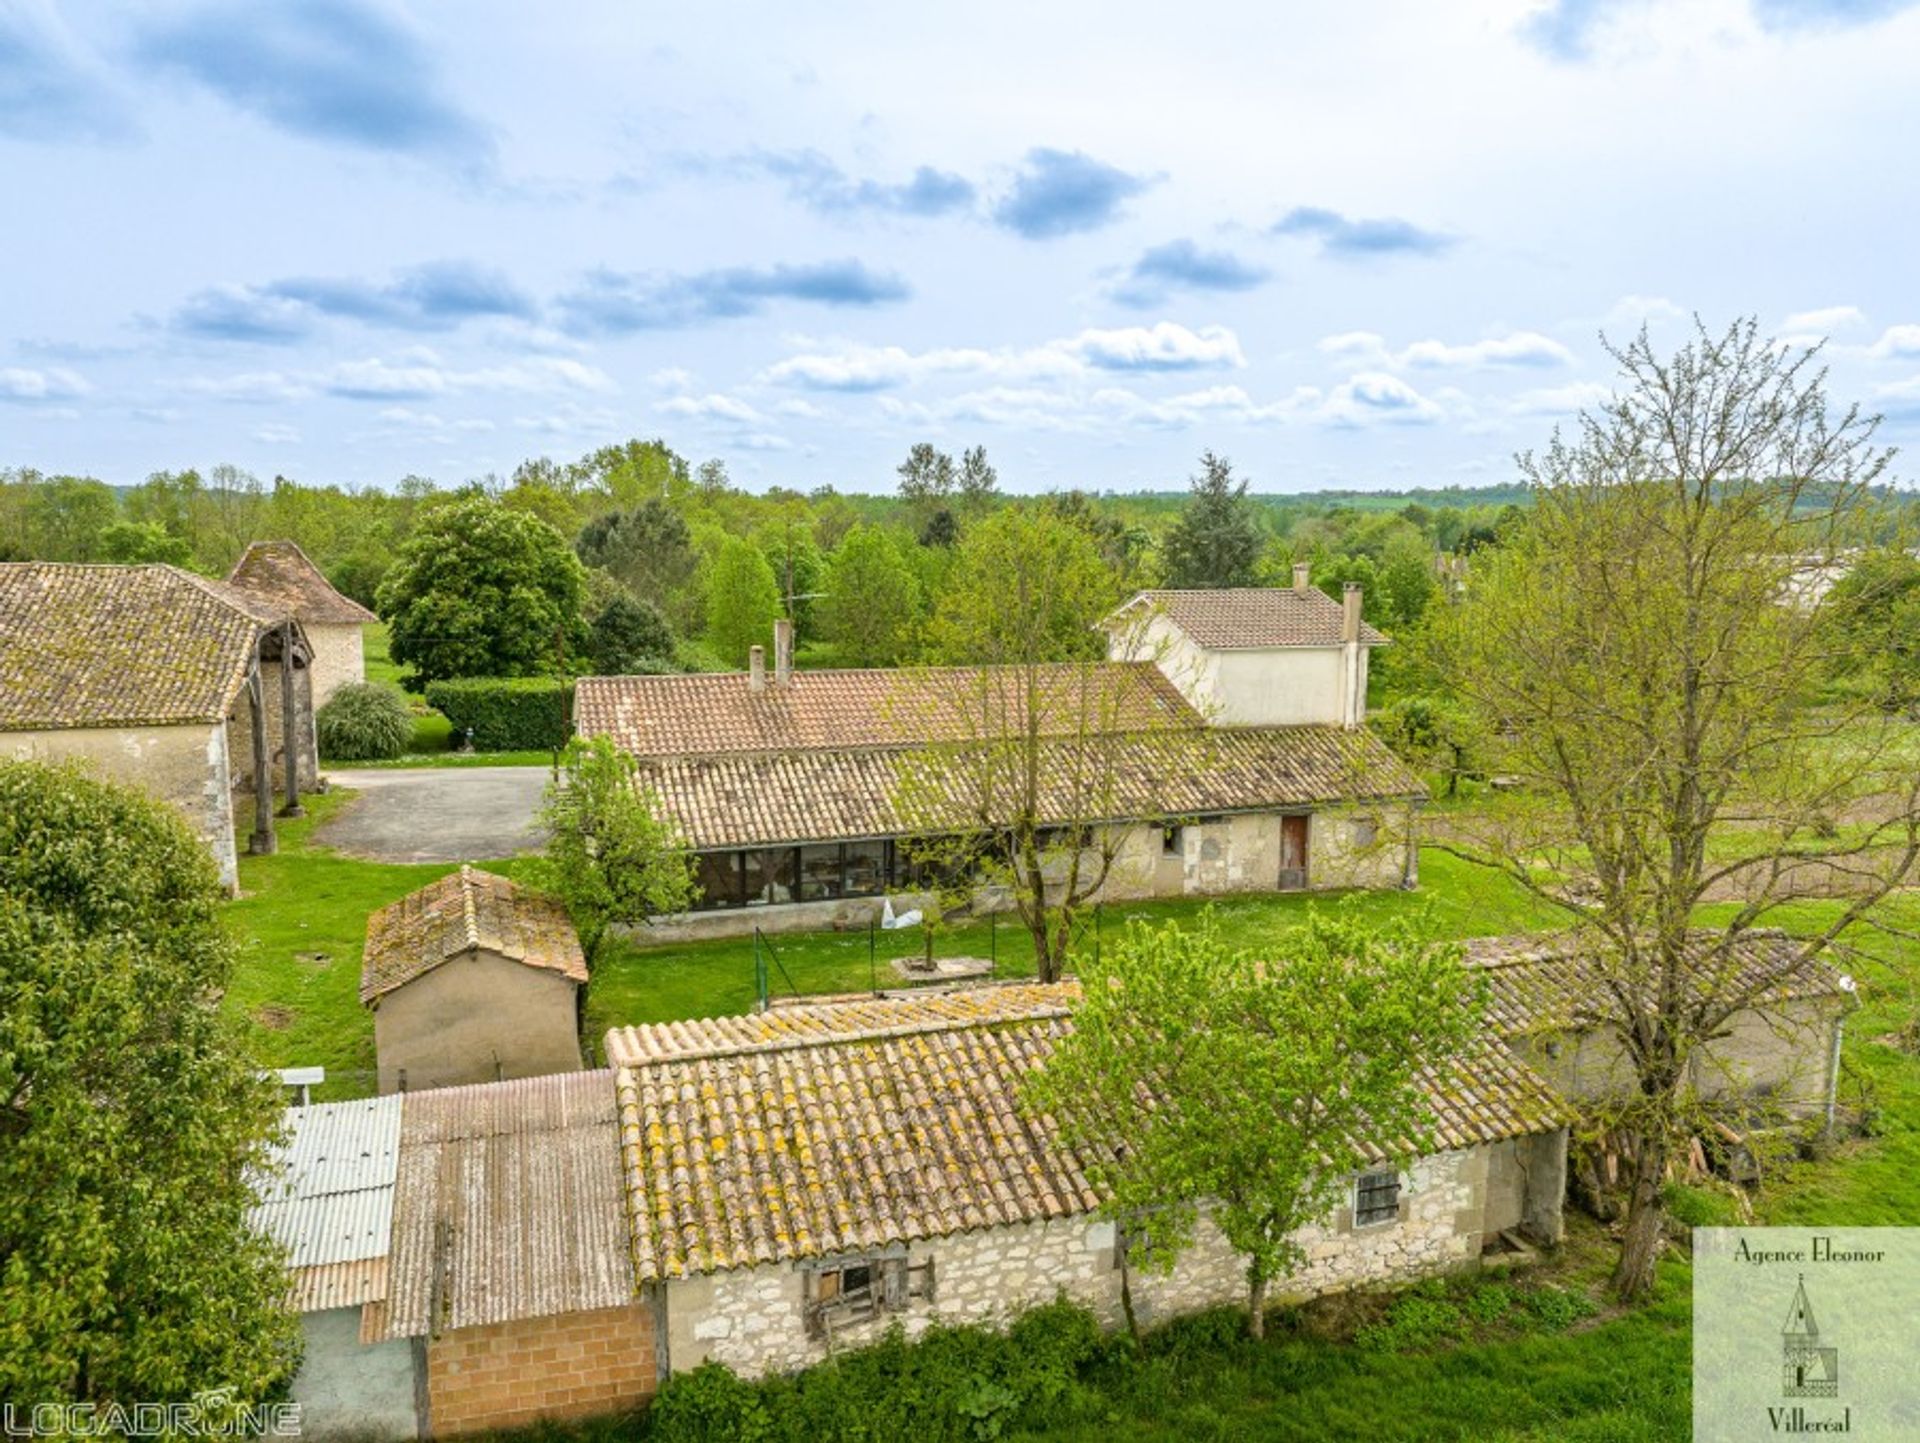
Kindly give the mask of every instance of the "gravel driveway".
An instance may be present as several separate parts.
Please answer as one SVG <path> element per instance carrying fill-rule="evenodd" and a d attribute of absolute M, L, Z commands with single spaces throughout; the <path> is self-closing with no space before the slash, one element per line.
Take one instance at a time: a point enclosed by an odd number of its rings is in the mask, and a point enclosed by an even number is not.
<path fill-rule="evenodd" d="M 360 793 L 341 812 L 315 830 L 313 844 L 369 860 L 400 863 L 450 862 L 504 858 L 540 848 L 545 838 L 534 822 L 550 771 L 548 767 L 439 767 L 400 769 L 326 770 L 330 782 Z"/>

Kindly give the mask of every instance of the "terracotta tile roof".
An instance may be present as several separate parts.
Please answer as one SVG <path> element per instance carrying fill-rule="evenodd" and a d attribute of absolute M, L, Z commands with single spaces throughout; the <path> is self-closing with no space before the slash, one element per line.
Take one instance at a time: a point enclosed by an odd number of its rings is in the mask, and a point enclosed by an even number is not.
<path fill-rule="evenodd" d="M 1135 608 L 1150 608 L 1167 618 L 1198 645 L 1213 650 L 1336 646 L 1342 642 L 1343 605 L 1315 587 L 1299 591 L 1289 588 L 1243 588 L 1212 590 L 1151 590 L 1139 592 L 1115 613 L 1116 617 Z M 1361 623 L 1360 640 L 1369 645 L 1387 644 L 1390 638 L 1365 622 Z"/>
<path fill-rule="evenodd" d="M 405 1097 L 393 1218 L 389 1299 L 378 1337 L 400 1338 L 457 1328 L 612 1307 L 631 1301 L 636 1292 L 630 1264 L 613 1075 L 603 1070 L 408 1093 Z M 431 1317 L 436 1290 L 443 1301 L 441 1317 Z"/>
<path fill-rule="evenodd" d="M 981 709 L 1011 710 L 1023 684 L 1019 668 L 955 668 L 797 671 L 784 687 L 769 678 L 763 690 L 753 691 L 746 673 L 581 678 L 576 687 L 575 718 L 581 736 L 608 734 L 621 749 L 641 757 L 909 746 L 977 734 Z M 1060 697 L 1056 731 L 1076 731 L 1081 717 L 1100 717 L 1106 730 L 1127 731 L 1198 724 L 1201 718 L 1158 669 L 1149 663 L 1055 664 L 1039 669 L 1043 697 Z"/>
<path fill-rule="evenodd" d="M 1067 775 L 1066 761 L 1077 745 L 1112 747 L 1120 753 L 1112 779 L 1113 820 L 1201 815 L 1335 802 L 1424 797 L 1420 779 L 1371 733 L 1320 726 L 1233 729 L 1195 727 L 1054 744 L 1063 762 L 1046 768 L 1049 776 Z M 814 749 L 780 754 L 667 758 L 643 760 L 638 773 L 695 850 L 898 835 L 910 829 L 898 813 L 903 778 L 926 766 L 926 751 Z M 988 769 L 961 766 L 952 771 L 954 817 L 962 822 L 981 813 L 981 798 L 969 794 Z M 1068 820 L 1084 809 L 1085 796 L 1063 795 L 1055 799 L 1049 820 Z"/>
<path fill-rule="evenodd" d="M 722 1019 L 661 1037 L 658 1029 L 631 1029 L 608 1040 L 636 1059 L 616 1072 L 635 1276 L 640 1282 L 870 1248 L 1000 1225 L 1085 1214 L 1102 1202 L 1083 1157 L 1062 1143 L 1050 1121 L 1023 1118 L 1015 1103 L 1019 1083 L 1068 1029 L 1076 987 L 989 989 L 1005 1010 L 935 999 L 864 1002 L 846 1028 L 824 1014 L 802 1020 L 798 1036 L 755 1036 L 786 1019 Z M 1570 1116 L 1548 1087 L 1503 1049 L 1492 1045 L 1427 1084 L 1440 1147 L 1456 1148 L 1557 1128 Z M 957 1007 L 974 1015 L 941 1015 Z"/>
<path fill-rule="evenodd" d="M 359 996 L 363 1004 L 469 951 L 483 948 L 534 968 L 555 971 L 583 985 L 588 978 L 584 957 L 565 910 L 558 901 L 498 875 L 463 865 L 459 870 L 376 911 L 369 917 Z"/>
<path fill-rule="evenodd" d="M 283 614 L 220 583 L 165 565 L 118 566 L 30 562 L 0 564 L 0 730 L 16 730 L 210 723 L 226 719 L 243 684 L 262 630 L 283 620 Z"/>
<path fill-rule="evenodd" d="M 255 597 L 301 621 L 319 624 L 365 624 L 379 621 L 373 612 L 337 591 L 295 542 L 289 541 L 251 542 L 225 579 L 234 589 Z"/>
<path fill-rule="evenodd" d="M 1489 984 L 1488 1021 L 1506 1036 L 1552 1031 L 1579 1031 L 1597 1026 L 1611 1014 L 1611 1001 L 1603 991 L 1600 970 L 1568 937 L 1527 937 L 1477 939 L 1467 944 L 1467 962 L 1486 971 Z M 1761 1002 L 1846 996 L 1852 992 L 1852 982 L 1823 959 L 1801 965 L 1802 942 L 1774 929 L 1754 929 L 1717 962 L 1711 956 L 1712 941 L 1721 934 L 1702 931 L 1691 940 L 1690 959 L 1697 968 L 1718 967 L 1724 980 L 1719 991 L 1734 992 L 1753 988 Z"/>

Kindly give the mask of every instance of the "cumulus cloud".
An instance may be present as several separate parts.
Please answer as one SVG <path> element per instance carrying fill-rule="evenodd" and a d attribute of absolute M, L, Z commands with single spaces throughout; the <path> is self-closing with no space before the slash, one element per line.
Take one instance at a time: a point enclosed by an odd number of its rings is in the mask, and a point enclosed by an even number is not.
<path fill-rule="evenodd" d="M 1023 349 L 939 348 L 915 353 L 900 347 L 849 346 L 794 355 L 769 367 L 762 378 L 771 383 L 824 391 L 869 392 L 893 389 L 940 375 L 975 375 L 1005 381 L 1070 378 L 1092 371 L 1172 372 L 1244 366 L 1246 362 L 1235 334 L 1217 325 L 1196 330 L 1163 321 L 1154 326 L 1086 330 L 1074 336 Z"/>
<path fill-rule="evenodd" d="M 622 335 L 648 330 L 678 328 L 705 322 L 757 314 L 773 302 L 785 300 L 835 307 L 870 307 L 904 300 L 912 293 L 906 282 L 894 273 L 874 271 L 856 259 L 816 263 L 718 269 L 690 274 L 635 274 L 601 270 L 590 275 L 583 284 L 555 301 L 565 329 L 576 335 Z"/>
<path fill-rule="evenodd" d="M 1191 239 L 1178 239 L 1145 251 L 1113 289 L 1113 298 L 1125 305 L 1144 308 L 1158 304 L 1175 291 L 1240 292 L 1256 288 L 1271 276 L 1266 268 L 1244 260 L 1227 250 L 1204 250 Z"/>
<path fill-rule="evenodd" d="M 1301 207 L 1291 210 L 1270 228 L 1272 234 L 1317 240 L 1322 253 L 1347 260 L 1396 255 L 1436 255 L 1455 245 L 1455 237 L 1395 217 L 1350 218 L 1332 210 L 1318 207 Z"/>
<path fill-rule="evenodd" d="M 206 289 L 188 300 L 169 320 L 170 328 L 181 334 L 212 339 L 288 344 L 308 338 L 322 318 L 345 319 L 371 325 L 410 330 L 446 330 L 477 318 L 531 320 L 537 313 L 535 302 L 502 274 L 460 261 L 439 261 L 412 267 L 383 282 L 346 278 L 292 277 L 257 286 L 229 286 Z"/>
<path fill-rule="evenodd" d="M 1898 324 L 1887 328 L 1879 338 L 1868 348 L 1867 355 L 1876 360 L 1905 359 L 1920 357 L 1920 325 L 1908 324 Z"/>
<path fill-rule="evenodd" d="M 854 177 L 818 150 L 776 152 L 759 151 L 721 163 L 724 167 L 754 171 L 782 181 L 793 199 L 820 214 L 833 216 L 866 213 L 925 218 L 966 211 L 975 203 L 976 187 L 965 177 L 926 165 L 918 166 L 906 181 L 887 181 Z"/>
<path fill-rule="evenodd" d="M 312 394 L 312 387 L 302 380 L 279 371 L 240 373 L 222 377 L 197 376 L 184 378 L 172 383 L 172 388 L 180 393 L 217 401 L 241 404 L 268 404 L 302 399 Z"/>
<path fill-rule="evenodd" d="M 1523 41 L 1553 60 L 1572 63 L 1591 60 L 1606 29 L 1625 15 L 1646 16 L 1659 13 L 1650 0 L 1549 0 L 1522 18 L 1516 32 Z M 1774 34 L 1853 27 L 1881 22 L 1914 5 L 1917 0 L 1750 0 L 1749 15 L 1757 31 Z"/>
<path fill-rule="evenodd" d="M 442 91 L 427 45 L 391 13 L 363 0 L 308 0 L 296 5 L 254 4 L 239 0 L 221 0 L 183 11 L 175 11 L 149 25 L 136 39 L 135 54 L 146 63 L 176 74 L 289 133 L 375 150 L 476 164 L 490 160 L 493 144 L 486 127 L 455 105 Z"/>
<path fill-rule="evenodd" d="M 0 368 L 0 402 L 23 404 L 38 404 L 76 399 L 90 393 L 92 388 L 86 380 L 74 371 L 62 367 L 40 368 Z"/>
<path fill-rule="evenodd" d="M 379 357 L 339 363 L 316 374 L 313 384 L 326 394 L 343 399 L 393 402 L 431 399 L 463 392 L 489 392 L 519 394 L 549 394 L 575 392 L 607 393 L 618 389 L 610 377 L 597 368 L 569 358 L 537 357 L 505 365 L 462 370 L 445 365 L 435 353 L 419 348 L 392 362 Z"/>
<path fill-rule="evenodd" d="M 292 425 L 269 422 L 254 428 L 249 434 L 252 439 L 263 444 L 278 445 L 298 444 L 302 439 L 301 432 Z"/>
<path fill-rule="evenodd" d="M 1508 411 L 1519 417 L 1550 417 L 1565 416 L 1598 407 L 1613 398 L 1614 390 L 1605 384 L 1594 382 L 1576 382 L 1565 386 L 1528 390 L 1508 398 L 1505 404 Z"/>
<path fill-rule="evenodd" d="M 120 94 L 66 36 L 52 7 L 34 2 L 0 6 L 0 135 L 39 142 L 116 141 L 130 138 L 137 131 Z"/>
<path fill-rule="evenodd" d="M 1468 343 L 1449 343 L 1434 339 L 1417 341 L 1396 352 L 1378 333 L 1359 331 L 1328 336 L 1319 343 L 1322 352 L 1348 362 L 1399 369 L 1463 370 L 1521 368 L 1546 368 L 1573 364 L 1575 359 L 1569 348 L 1537 332 L 1521 331 Z"/>
<path fill-rule="evenodd" d="M 1341 427 L 1358 427 L 1379 424 L 1430 424 L 1441 420 L 1445 413 L 1439 404 L 1396 376 L 1382 372 L 1361 372 L 1332 388 L 1318 404 L 1309 408 L 1318 420 Z"/>
<path fill-rule="evenodd" d="M 1814 309 L 1789 314 L 1781 323 L 1780 332 L 1788 338 L 1806 336 L 1823 337 L 1864 324 L 1867 318 L 1858 307 L 1847 305 Z"/>
<path fill-rule="evenodd" d="M 1148 188 L 1150 180 L 1098 160 L 1082 152 L 1037 147 L 1028 152 L 1010 190 L 992 209 L 994 222 L 1028 239 L 1046 239 L 1099 229 L 1118 218 L 1125 202 Z"/>
<path fill-rule="evenodd" d="M 709 393 L 705 395 L 680 395 L 661 402 L 656 409 L 666 414 L 693 419 L 707 419 L 739 424 L 763 424 L 764 418 L 752 406 L 735 397 L 718 393 Z"/>

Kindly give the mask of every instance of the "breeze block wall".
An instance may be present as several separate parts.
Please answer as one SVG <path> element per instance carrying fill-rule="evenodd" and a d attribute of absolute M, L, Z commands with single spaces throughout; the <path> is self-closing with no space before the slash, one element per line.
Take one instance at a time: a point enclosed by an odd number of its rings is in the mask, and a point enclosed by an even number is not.
<path fill-rule="evenodd" d="M 638 1408 L 657 1391 L 657 1357 L 652 1308 L 640 1304 L 473 1327 L 447 1332 L 429 1342 L 427 1352 L 429 1415 L 435 1437 L 526 1426 L 543 1418 L 562 1419 L 596 1416 Z"/>

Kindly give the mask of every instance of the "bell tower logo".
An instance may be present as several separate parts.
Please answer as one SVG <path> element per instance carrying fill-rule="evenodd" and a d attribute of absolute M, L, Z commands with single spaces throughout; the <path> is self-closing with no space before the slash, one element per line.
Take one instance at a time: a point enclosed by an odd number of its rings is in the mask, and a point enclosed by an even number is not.
<path fill-rule="evenodd" d="M 1788 1398 L 1835 1398 L 1839 1391 L 1837 1348 L 1820 1345 L 1820 1332 L 1809 1303 L 1802 1273 L 1797 1284 L 1782 1333 L 1782 1396 Z"/>

